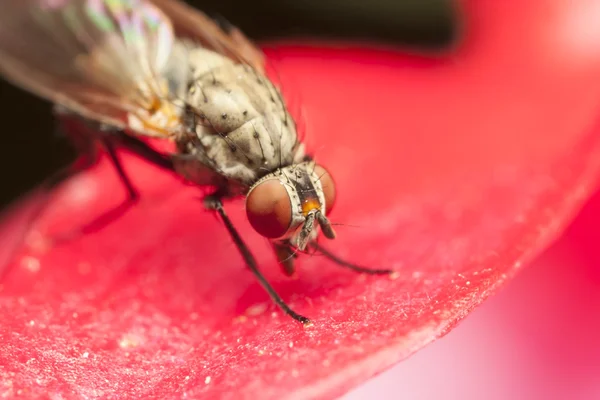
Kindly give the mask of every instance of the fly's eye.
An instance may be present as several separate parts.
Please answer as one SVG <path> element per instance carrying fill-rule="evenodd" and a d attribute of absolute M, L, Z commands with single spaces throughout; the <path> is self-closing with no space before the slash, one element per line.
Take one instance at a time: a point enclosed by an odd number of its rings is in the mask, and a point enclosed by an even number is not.
<path fill-rule="evenodd" d="M 324 193 L 325 203 L 327 214 L 329 214 L 333 208 L 336 198 L 336 191 L 335 184 L 332 177 L 326 169 L 320 165 L 316 165 L 314 170 L 316 175 L 318 176 Z"/>
<path fill-rule="evenodd" d="M 246 200 L 246 211 L 248 219 L 253 228 L 262 236 L 273 239 L 283 236 L 289 229 L 292 219 L 292 212 L 291 201 L 287 191 L 278 179 L 269 179 L 262 182 L 252 189 Z"/>

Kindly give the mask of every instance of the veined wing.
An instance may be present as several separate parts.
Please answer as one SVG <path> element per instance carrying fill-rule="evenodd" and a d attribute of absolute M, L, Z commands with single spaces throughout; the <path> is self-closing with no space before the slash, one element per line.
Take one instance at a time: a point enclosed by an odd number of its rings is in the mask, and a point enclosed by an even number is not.
<path fill-rule="evenodd" d="M 168 100 L 168 85 L 161 73 L 171 55 L 174 41 L 173 29 L 169 18 L 150 2 L 140 0 L 0 0 L 0 72 L 9 81 L 35 94 L 69 109 L 85 117 L 119 126 L 127 126 L 126 116 L 136 115 L 141 121 L 153 122 L 147 126 L 148 134 L 165 133 L 172 119 L 176 120 L 175 111 Z"/>
<path fill-rule="evenodd" d="M 264 55 L 261 50 L 252 43 L 240 30 L 233 26 L 229 26 L 225 32 L 216 22 L 200 11 L 179 0 L 148 0 L 159 7 L 172 21 L 177 37 L 187 37 L 206 48 L 226 56 L 238 62 L 248 64 L 257 71 L 264 73 L 265 65 Z"/>

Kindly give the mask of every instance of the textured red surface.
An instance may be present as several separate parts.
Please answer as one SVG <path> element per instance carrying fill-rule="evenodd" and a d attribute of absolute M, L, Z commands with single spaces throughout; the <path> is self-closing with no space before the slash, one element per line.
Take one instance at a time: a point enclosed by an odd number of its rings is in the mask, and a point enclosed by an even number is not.
<path fill-rule="evenodd" d="M 326 245 L 331 249 L 362 264 L 397 268 L 399 279 L 357 276 L 316 257 L 301 259 L 298 280 L 288 280 L 279 271 L 267 243 L 250 231 L 241 200 L 228 204 L 231 215 L 254 250 L 268 278 L 296 310 L 311 317 L 316 324 L 307 330 L 282 315 L 251 276 L 215 216 L 202 210 L 198 191 L 132 157 L 124 160 L 141 191 L 142 201 L 110 226 L 59 246 L 42 246 L 48 236 L 78 227 L 121 202 L 125 194 L 107 162 L 73 179 L 55 194 L 50 207 L 5 274 L 0 295 L 0 373 L 3 395 L 32 397 L 48 393 L 69 398 L 120 396 L 141 397 L 331 398 L 407 356 L 444 333 L 557 236 L 594 189 L 600 166 L 600 31 L 595 26 L 600 9 L 590 0 L 571 5 L 563 1 L 497 2 L 489 1 L 466 3 L 465 40 L 452 55 L 434 61 L 385 51 L 282 46 L 270 53 L 290 101 L 301 101 L 308 144 L 336 178 L 339 196 L 331 220 L 349 226 L 337 226 L 339 239 Z M 10 241 L 19 229 L 18 217 L 27 211 L 24 204 L 2 228 L 0 240 Z"/>
<path fill-rule="evenodd" d="M 591 400 L 600 398 L 600 348 L 597 341 L 600 336 L 600 250 L 597 244 L 600 214 L 600 193 L 596 193 L 564 235 L 530 266 L 522 270 L 506 288 L 488 300 L 447 336 L 422 350 L 412 357 L 353 390 L 342 398 L 346 400 L 396 399 L 401 392 L 403 398 L 414 400 L 454 399 L 469 400 L 543 399 L 548 400 Z"/>

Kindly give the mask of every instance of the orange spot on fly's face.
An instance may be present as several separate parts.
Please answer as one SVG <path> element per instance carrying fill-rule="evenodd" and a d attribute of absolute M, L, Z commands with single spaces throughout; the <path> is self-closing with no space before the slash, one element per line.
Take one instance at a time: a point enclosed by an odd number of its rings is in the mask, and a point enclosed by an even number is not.
<path fill-rule="evenodd" d="M 318 199 L 316 197 L 314 198 L 310 198 L 305 200 L 302 204 L 302 211 L 304 216 L 307 216 L 310 211 L 317 209 L 317 210 L 321 209 L 321 205 Z"/>

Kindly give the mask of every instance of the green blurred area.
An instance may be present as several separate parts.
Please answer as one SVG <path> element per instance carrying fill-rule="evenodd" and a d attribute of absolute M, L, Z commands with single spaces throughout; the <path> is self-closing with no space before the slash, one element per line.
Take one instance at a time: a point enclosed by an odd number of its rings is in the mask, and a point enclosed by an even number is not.
<path fill-rule="evenodd" d="M 251 38 L 259 41 L 285 38 L 302 39 L 328 39 L 389 44 L 430 51 L 443 49 L 452 44 L 456 30 L 456 14 L 453 2 L 446 0 L 322 0 L 255 0 L 250 2 L 235 0 L 191 0 L 192 4 L 210 15 L 224 18 L 241 29 Z M 67 142 L 54 134 L 53 118 L 48 104 L 1 81 L 0 86 L 0 104 L 3 132 L 0 136 L 0 206 L 4 206 L 33 187 L 55 171 L 73 160 L 75 155 Z"/>

